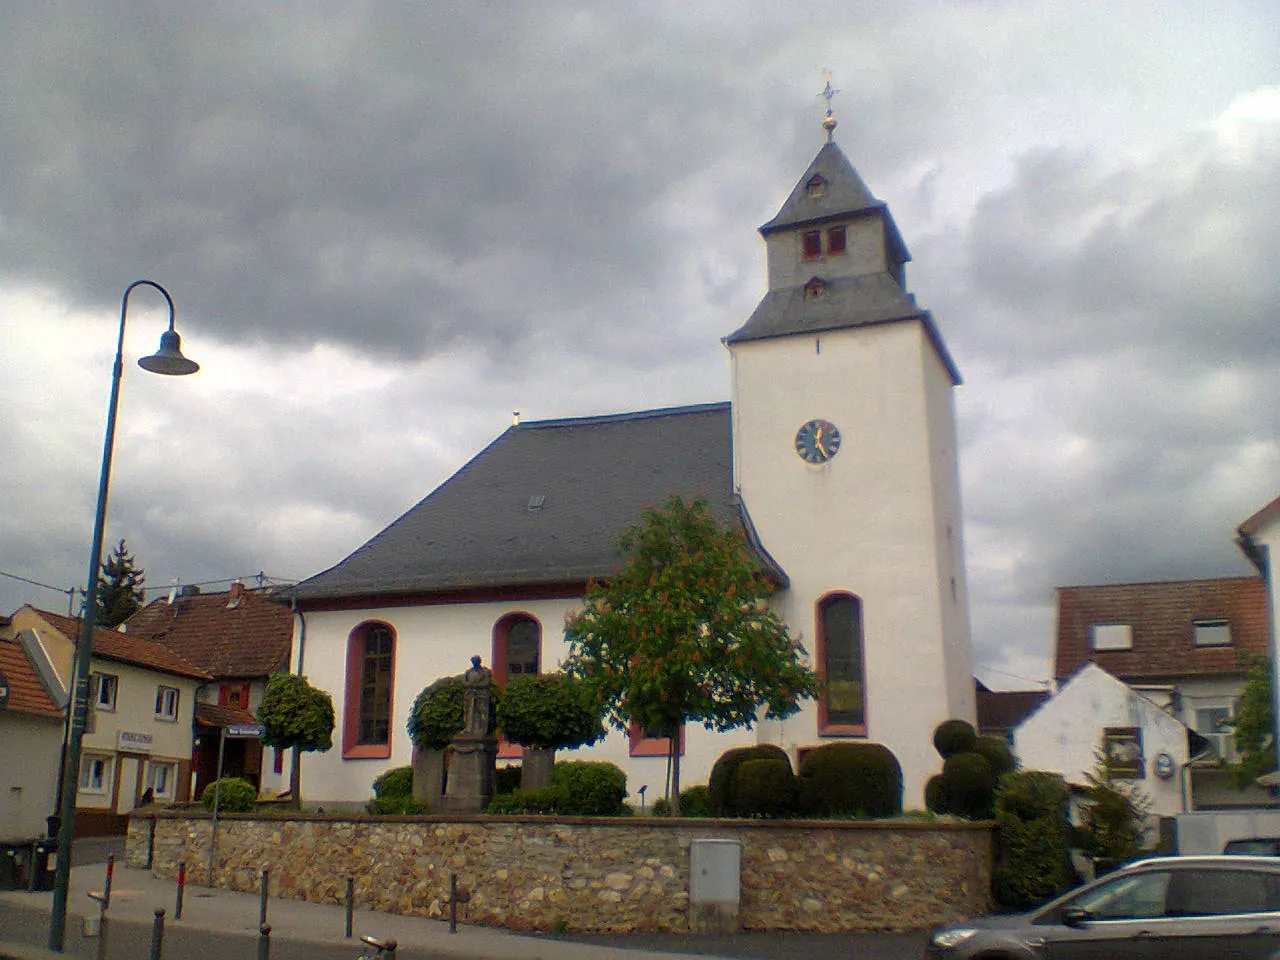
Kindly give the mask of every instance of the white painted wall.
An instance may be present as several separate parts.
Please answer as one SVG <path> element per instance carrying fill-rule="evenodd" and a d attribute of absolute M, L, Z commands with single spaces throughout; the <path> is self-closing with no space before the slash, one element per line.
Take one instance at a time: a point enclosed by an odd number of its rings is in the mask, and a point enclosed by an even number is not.
<path fill-rule="evenodd" d="M 54 812 L 57 772 L 61 754 L 64 723 L 61 719 L 40 717 L 0 710 L 0 839 L 25 839 L 44 836 L 46 828 L 46 818 Z"/>
<path fill-rule="evenodd" d="M 1104 727 L 1133 726 L 1141 728 L 1146 777 L 1133 783 L 1152 800 L 1152 815 L 1169 817 L 1183 810 L 1180 772 L 1188 757 L 1186 729 L 1176 718 L 1092 662 L 1081 669 L 1013 731 L 1014 749 L 1024 768 L 1059 773 L 1070 783 L 1085 784 L 1085 774 L 1094 770 Z M 1175 776 L 1163 781 L 1154 775 L 1154 758 L 1163 751 L 1173 757 Z"/>

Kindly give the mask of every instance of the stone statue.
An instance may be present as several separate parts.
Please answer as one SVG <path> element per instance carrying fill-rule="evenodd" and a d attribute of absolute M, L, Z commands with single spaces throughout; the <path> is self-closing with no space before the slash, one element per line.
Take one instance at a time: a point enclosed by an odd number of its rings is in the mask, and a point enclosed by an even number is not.
<path fill-rule="evenodd" d="M 491 688 L 492 672 L 481 665 L 481 657 L 478 655 L 471 658 L 471 666 L 464 675 L 465 690 L 464 695 L 464 735 L 482 737 L 488 735 L 491 703 Z"/>

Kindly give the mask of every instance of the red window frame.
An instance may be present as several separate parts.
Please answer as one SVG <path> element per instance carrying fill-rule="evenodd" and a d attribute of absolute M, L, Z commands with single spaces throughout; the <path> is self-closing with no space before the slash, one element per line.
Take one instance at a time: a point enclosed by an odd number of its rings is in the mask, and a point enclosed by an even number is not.
<path fill-rule="evenodd" d="M 218 705 L 222 707 L 229 707 L 249 710 L 249 697 L 250 685 L 246 683 L 235 684 L 231 683 L 221 683 L 218 689 Z M 233 699 L 237 701 L 233 703 Z"/>
<path fill-rule="evenodd" d="M 802 233 L 802 255 L 805 260 L 819 259 L 822 255 L 822 238 L 821 231 L 813 230 Z"/>
<path fill-rule="evenodd" d="M 527 622 L 533 624 L 537 632 L 537 654 L 536 673 L 542 673 L 542 651 L 543 631 L 541 622 L 528 612 L 518 611 L 503 616 L 495 624 L 493 629 L 491 662 L 494 681 L 500 688 L 504 688 L 508 679 L 509 665 L 508 645 L 512 628 L 517 624 Z M 499 739 L 498 759 L 521 759 L 523 751 L 520 745 Z"/>
<path fill-rule="evenodd" d="M 866 736 L 868 727 L 868 705 L 865 654 L 865 629 L 862 600 L 859 596 L 847 591 L 836 591 L 821 596 L 814 606 L 815 630 L 815 649 L 816 669 L 820 686 L 818 700 L 818 732 L 820 736 Z M 858 666 L 862 705 L 862 724 L 834 723 L 830 718 L 825 687 L 827 668 L 827 641 L 823 611 L 828 604 L 841 599 L 851 600 L 856 604 L 857 618 Z"/>
<path fill-rule="evenodd" d="M 635 757 L 668 756 L 670 751 L 670 737 L 655 737 L 647 736 L 637 723 L 633 721 L 628 728 L 629 755 Z M 685 753 L 686 742 L 685 731 L 685 726 L 682 722 L 679 732 L 679 741 L 678 752 L 682 757 Z"/>
<path fill-rule="evenodd" d="M 283 766 L 284 750 L 278 746 L 273 749 L 273 772 L 277 775 L 283 774 Z"/>
<path fill-rule="evenodd" d="M 393 722 L 388 724 L 387 739 L 385 743 L 359 743 L 361 687 L 363 683 L 364 645 L 366 628 L 379 625 L 389 631 L 391 639 L 390 670 L 387 697 L 388 718 L 394 718 L 394 697 L 398 638 L 394 627 L 383 621 L 365 621 L 356 626 L 349 635 L 347 645 L 342 745 L 344 759 L 384 759 L 390 757 Z"/>
<path fill-rule="evenodd" d="M 846 251 L 847 235 L 845 226 L 838 226 L 830 228 L 827 232 L 827 250 L 828 254 L 842 254 Z"/>

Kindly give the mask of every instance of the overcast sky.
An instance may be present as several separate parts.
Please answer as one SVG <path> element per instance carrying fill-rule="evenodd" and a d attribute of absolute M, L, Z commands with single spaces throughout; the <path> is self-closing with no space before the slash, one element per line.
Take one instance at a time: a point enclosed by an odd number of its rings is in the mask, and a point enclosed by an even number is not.
<path fill-rule="evenodd" d="M 249 575 L 300 580 L 336 562 L 422 497 L 508 425 L 514 408 L 533 420 L 727 399 L 729 363 L 719 340 L 742 323 L 765 290 L 764 246 L 755 229 L 775 213 L 822 143 L 822 68 L 832 70 L 839 143 L 876 195 L 887 202 L 913 255 L 907 282 L 934 315 L 966 381 L 957 393 L 975 666 L 992 687 L 1024 687 L 1048 676 L 1055 585 L 1248 574 L 1233 528 L 1280 492 L 1280 16 L 1272 2 L 706 3 L 221 3 L 106 1 L 0 6 L 0 571 L 63 588 L 84 584 L 121 294 L 132 280 L 154 279 L 172 294 L 185 350 L 203 369 L 187 380 L 148 376 L 133 361 L 154 351 L 167 319 L 161 295 L 143 287 L 132 296 L 107 541 L 127 538 L 152 587 Z M 0 576 L 0 610 L 67 607 L 59 593 Z"/>

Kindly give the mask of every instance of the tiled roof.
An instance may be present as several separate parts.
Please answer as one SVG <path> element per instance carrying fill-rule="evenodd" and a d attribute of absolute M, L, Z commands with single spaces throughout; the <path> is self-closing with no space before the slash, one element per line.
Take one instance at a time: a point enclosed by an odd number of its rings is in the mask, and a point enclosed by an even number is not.
<path fill-rule="evenodd" d="M 166 599 L 154 600 L 127 620 L 129 634 L 153 640 L 176 652 L 216 678 L 250 678 L 266 676 L 286 665 L 292 641 L 293 615 L 285 605 L 248 590 L 236 590 L 237 600 L 232 606 L 230 592 L 179 596 L 172 604 Z"/>
<path fill-rule="evenodd" d="M 1070 587 L 1058 588 L 1058 618 L 1055 675 L 1061 682 L 1086 662 L 1094 662 L 1125 682 L 1157 681 L 1202 676 L 1243 674 L 1238 655 L 1241 651 L 1267 656 L 1269 641 L 1265 581 L 1257 577 L 1235 577 L 1200 580 Z M 1092 650 L 1091 627 L 1098 624 L 1128 624 L 1132 641 L 1130 650 Z M 1196 647 L 1194 643 L 1194 621 L 1226 619 L 1230 626 L 1232 644 L 1220 647 Z"/>
<path fill-rule="evenodd" d="M 1051 695 L 1048 690 L 994 691 L 979 688 L 976 692 L 977 727 L 982 733 L 1007 731 L 1015 727 Z"/>
<path fill-rule="evenodd" d="M 95 628 L 93 635 L 93 656 L 123 662 L 170 674 L 204 680 L 212 679 L 211 675 L 177 653 L 162 645 L 143 638 L 104 628 Z M 80 620 L 42 610 L 37 610 L 40 616 L 63 635 L 74 642 L 80 636 Z"/>
<path fill-rule="evenodd" d="M 9 699 L 2 712 L 54 718 L 62 717 L 63 713 L 54 702 L 18 639 L 0 639 L 0 671 L 5 677 L 9 690 Z"/>
<path fill-rule="evenodd" d="M 687 498 L 704 496 L 715 519 L 743 530 L 761 562 L 783 583 L 786 577 L 760 545 L 732 485 L 730 406 L 727 402 L 607 416 L 520 423 L 508 429 L 421 502 L 334 567 L 292 588 L 302 604 L 333 599 L 578 584 L 615 573 L 622 561 L 612 542 L 617 534 L 640 519 L 644 508 L 660 506 L 675 492 Z"/>
<path fill-rule="evenodd" d="M 253 724 L 258 723 L 256 717 L 248 711 L 237 707 L 228 707 L 206 702 L 197 702 L 195 716 L 197 726 L 220 728 L 240 724 Z"/>

